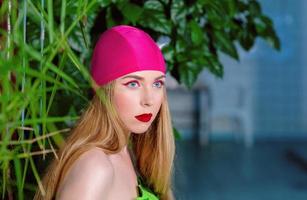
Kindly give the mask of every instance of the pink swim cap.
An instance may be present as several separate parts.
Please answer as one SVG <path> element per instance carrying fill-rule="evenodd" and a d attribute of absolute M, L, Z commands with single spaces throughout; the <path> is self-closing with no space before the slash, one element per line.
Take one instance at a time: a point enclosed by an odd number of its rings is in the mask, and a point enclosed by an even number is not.
<path fill-rule="evenodd" d="M 165 74 L 166 70 L 164 58 L 159 48 L 151 37 L 143 31 L 134 27 L 125 25 L 119 25 L 109 29 L 102 34 L 99 39 L 94 50 L 91 65 L 91 74 L 97 85 L 101 86 L 124 75 L 137 71 L 148 70 L 155 70 L 163 72 Z"/>

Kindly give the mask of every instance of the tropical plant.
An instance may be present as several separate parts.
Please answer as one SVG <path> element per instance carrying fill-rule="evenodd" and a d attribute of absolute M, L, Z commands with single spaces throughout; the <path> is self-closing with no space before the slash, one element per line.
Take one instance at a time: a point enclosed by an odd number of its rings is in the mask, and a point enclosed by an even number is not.
<path fill-rule="evenodd" d="M 196 80 L 199 73 L 206 68 L 219 77 L 223 77 L 223 67 L 219 59 L 219 53 L 224 53 L 238 60 L 237 48 L 239 44 L 245 51 L 251 49 L 257 36 L 265 39 L 275 50 L 280 48 L 279 40 L 275 33 L 272 21 L 262 13 L 259 3 L 254 0 L 222 0 L 218 1 L 210 0 L 187 1 L 171 0 L 128 1 L 120 0 L 98 0 L 94 1 L 82 0 L 29 0 L 25 1 L 9 0 L 0 0 L 1 7 L 0 12 L 0 105 L 0 160 L 1 178 L 0 182 L 2 199 L 23 199 L 32 197 L 37 183 L 39 190 L 44 191 L 40 182 L 40 174 L 48 162 L 44 160 L 56 156 L 56 150 L 86 104 L 91 95 L 90 88 L 91 79 L 88 70 L 91 52 L 99 34 L 111 26 L 118 24 L 129 24 L 137 26 L 145 30 L 158 41 L 166 41 L 162 49 L 167 62 L 168 70 L 178 81 L 190 88 Z"/>

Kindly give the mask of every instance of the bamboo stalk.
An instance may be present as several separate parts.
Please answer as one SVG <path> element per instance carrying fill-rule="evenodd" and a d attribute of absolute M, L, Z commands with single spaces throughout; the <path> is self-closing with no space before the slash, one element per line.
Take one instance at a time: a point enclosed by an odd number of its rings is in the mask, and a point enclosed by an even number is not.
<path fill-rule="evenodd" d="M 41 140 L 51 137 L 60 133 L 69 132 L 70 130 L 70 128 L 65 128 L 67 129 L 64 129 L 57 131 L 52 132 L 48 134 L 43 135 L 30 140 L 13 141 L 8 141 L 10 142 L 6 143 L 5 144 L 13 145 L 29 144 L 33 144 L 33 143 L 38 141 Z M 18 127 L 18 129 L 25 130 L 29 130 L 34 131 L 34 129 L 33 128 L 23 127 Z M 4 142 L 0 141 L 0 145 L 4 144 L 4 143 Z"/>

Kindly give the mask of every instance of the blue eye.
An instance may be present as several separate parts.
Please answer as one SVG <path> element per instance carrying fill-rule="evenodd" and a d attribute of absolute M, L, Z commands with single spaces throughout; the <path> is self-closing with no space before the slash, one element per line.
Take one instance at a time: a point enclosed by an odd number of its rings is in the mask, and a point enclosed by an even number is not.
<path fill-rule="evenodd" d="M 133 81 L 129 82 L 123 85 L 130 87 L 131 88 L 135 88 L 139 86 L 138 82 L 136 81 Z"/>
<path fill-rule="evenodd" d="M 134 87 L 138 86 L 138 84 L 134 82 L 133 82 L 129 84 L 129 86 Z"/>
<path fill-rule="evenodd" d="M 161 81 L 158 81 L 154 83 L 154 87 L 160 88 L 165 84 Z"/>

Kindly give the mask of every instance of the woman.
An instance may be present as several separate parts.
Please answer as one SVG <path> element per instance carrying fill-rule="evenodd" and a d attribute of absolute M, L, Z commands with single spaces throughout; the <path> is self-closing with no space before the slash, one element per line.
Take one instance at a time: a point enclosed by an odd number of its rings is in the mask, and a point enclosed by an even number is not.
<path fill-rule="evenodd" d="M 91 66 L 91 73 L 95 83 L 96 94 L 83 114 L 59 154 L 59 158 L 53 162 L 43 180 L 45 192 L 43 196 L 39 190 L 34 199 L 58 199 L 62 200 L 71 199 L 78 200 L 129 199 L 173 199 L 171 188 L 171 180 L 173 161 L 175 148 L 171 122 L 167 100 L 166 91 L 164 86 L 166 69 L 162 53 L 150 36 L 141 30 L 131 26 L 121 25 L 109 29 L 102 34 L 94 49 Z"/>

